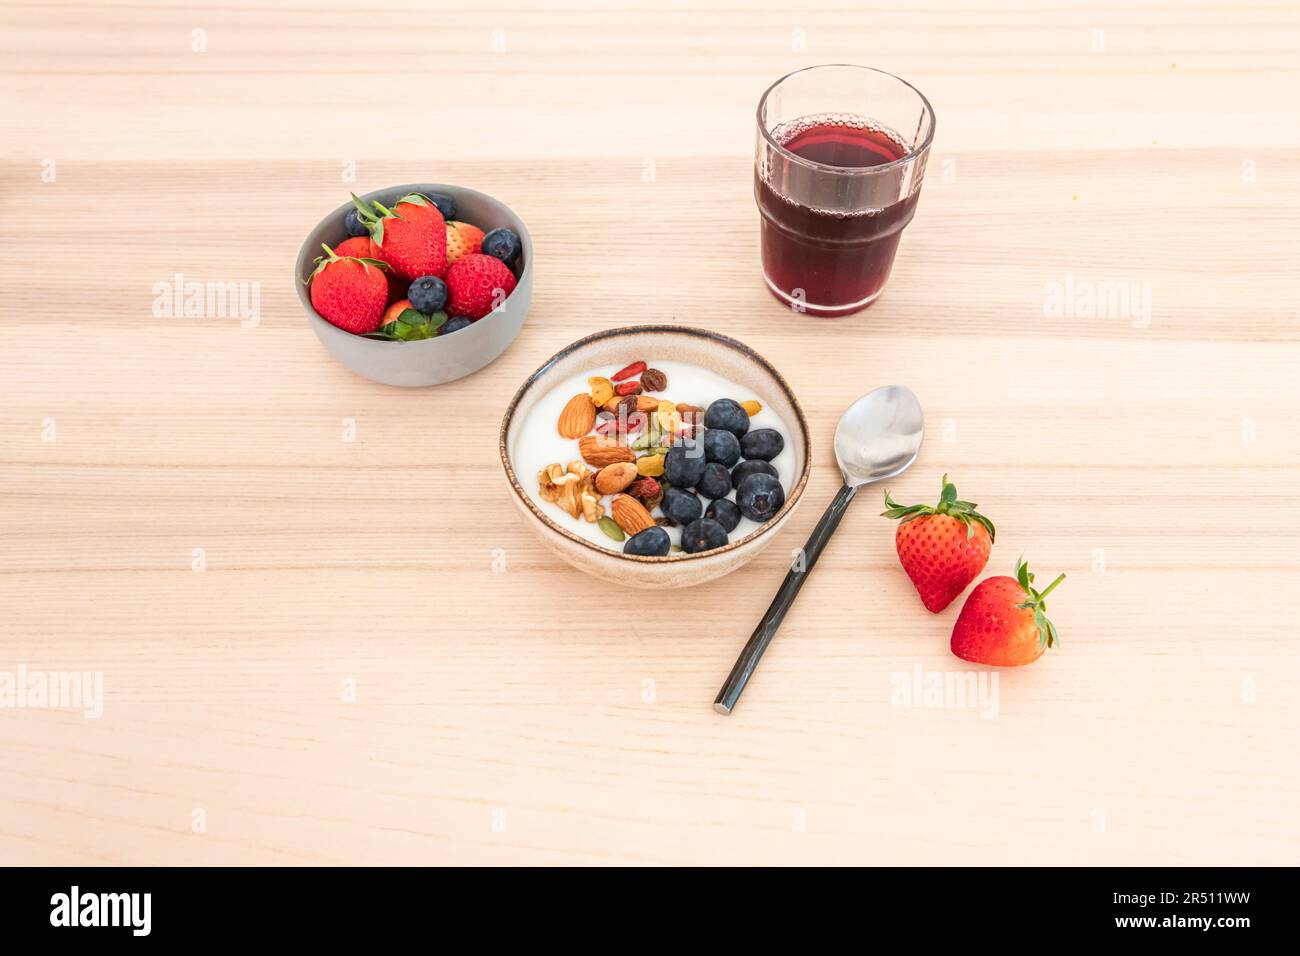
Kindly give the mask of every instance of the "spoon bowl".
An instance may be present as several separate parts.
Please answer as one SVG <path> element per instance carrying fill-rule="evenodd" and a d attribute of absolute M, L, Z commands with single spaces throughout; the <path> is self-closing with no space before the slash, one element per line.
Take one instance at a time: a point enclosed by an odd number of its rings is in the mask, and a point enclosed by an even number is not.
<path fill-rule="evenodd" d="M 846 485 L 856 487 L 896 476 L 910 466 L 919 454 L 924 430 L 924 417 L 918 400 L 911 390 L 902 386 L 892 385 L 873 390 L 855 401 L 842 415 L 837 425 L 834 444 L 837 461 Z"/>

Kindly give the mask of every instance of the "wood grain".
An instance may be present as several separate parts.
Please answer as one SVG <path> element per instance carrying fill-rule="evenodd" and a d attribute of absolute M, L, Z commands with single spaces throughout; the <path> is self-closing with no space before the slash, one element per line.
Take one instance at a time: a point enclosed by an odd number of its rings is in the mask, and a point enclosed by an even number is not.
<path fill-rule="evenodd" d="M 1300 568 L 1300 510 L 1290 485 L 1300 464 L 1300 324 L 1297 320 L 1300 189 L 1300 14 L 1292 4 L 1219 2 L 824 4 L 812 12 L 763 3 L 476 5 L 306 3 L 177 5 L 147 2 L 2 4 L 0 139 L 0 670 L 102 671 L 103 718 L 50 709 L 0 709 L 0 861 L 7 863 L 1294 863 L 1300 850 L 1300 772 L 1294 759 L 1300 679 L 1288 605 Z M 555 565 L 508 506 L 494 442 L 501 412 L 519 380 L 561 345 L 599 328 L 654 321 L 700 324 L 743 339 L 773 360 L 801 396 L 820 452 L 804 504 L 785 537 L 739 575 L 647 603 Z M 538 250 L 535 304 L 517 343 L 482 374 L 435 390 L 403 391 L 366 383 L 329 361 L 305 324 L 290 282 L 300 237 L 348 192 L 419 180 L 463 183 L 502 197 L 529 222 Z M 829 442 L 839 411 L 865 389 L 907 383 L 927 408 L 928 441 L 918 465 L 890 487 L 899 500 L 929 500 L 946 470 L 1000 527 L 989 573 L 1007 573 L 1022 552 L 1043 574 L 1069 573 L 1051 603 L 1065 645 L 1031 668 L 1000 672 L 997 712 L 897 707 L 895 684 L 914 673 L 970 671 L 946 650 L 955 610 L 928 615 L 900 572 L 875 493 L 860 495 L 731 719 L 711 712 L 712 695 L 837 483 Z M 750 178 L 753 106 L 766 83 L 799 65 L 864 61 L 907 76 L 932 98 L 939 130 L 923 196 L 885 296 L 866 314 L 830 323 L 789 316 L 762 288 Z M 202 281 L 260 282 L 260 320 L 155 317 L 153 285 L 179 274 Z M 1051 289 L 1069 282 L 1134 283 L 1150 292 L 1150 314 L 1044 315 Z"/>

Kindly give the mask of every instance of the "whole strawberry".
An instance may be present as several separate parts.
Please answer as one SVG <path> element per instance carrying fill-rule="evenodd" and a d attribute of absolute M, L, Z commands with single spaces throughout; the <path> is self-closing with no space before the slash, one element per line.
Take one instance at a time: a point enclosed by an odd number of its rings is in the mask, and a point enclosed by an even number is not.
<path fill-rule="evenodd" d="M 995 535 L 994 525 L 989 519 L 975 510 L 976 504 L 958 500 L 955 487 L 945 474 L 938 506 L 916 505 L 905 507 L 898 505 L 886 491 L 884 517 L 901 520 L 896 532 L 896 549 L 903 567 L 918 592 L 925 607 L 935 613 L 942 611 L 976 578 L 986 565 Z"/>
<path fill-rule="evenodd" d="M 408 279 L 431 275 L 441 278 L 445 275 L 447 264 L 447 234 L 445 221 L 437 208 L 427 197 L 413 193 L 401 198 L 391 210 L 376 201 L 366 202 L 353 195 L 359 221 L 365 225 L 381 259 L 387 263 L 396 275 Z"/>
<path fill-rule="evenodd" d="M 449 265 L 466 255 L 479 253 L 484 235 L 483 231 L 476 226 L 468 223 L 453 220 L 446 223 L 447 235 L 447 260 Z"/>
<path fill-rule="evenodd" d="M 462 257 L 448 268 L 446 279 L 450 296 L 447 311 L 452 315 L 463 315 L 476 320 L 486 315 L 499 305 L 515 288 L 516 282 L 514 275 L 506 265 L 498 259 L 481 253 L 472 253 Z"/>
<path fill-rule="evenodd" d="M 363 335 L 375 332 L 380 326 L 388 296 L 388 282 L 384 271 L 387 267 L 384 263 L 374 259 L 355 257 L 340 257 L 329 246 L 322 244 L 328 256 L 319 257 L 317 267 L 310 278 L 310 296 L 313 307 L 320 316 L 336 326 L 354 334 Z"/>
<path fill-rule="evenodd" d="M 1022 558 L 1016 564 L 1015 577 L 997 576 L 982 581 L 966 600 L 953 629 L 950 646 L 953 654 L 962 659 L 976 663 L 1000 666 L 1017 666 L 1031 663 L 1040 657 L 1045 649 L 1060 644 L 1056 629 L 1046 615 L 1045 598 L 1066 576 L 1062 573 L 1042 592 L 1033 589 L 1034 576 Z"/>

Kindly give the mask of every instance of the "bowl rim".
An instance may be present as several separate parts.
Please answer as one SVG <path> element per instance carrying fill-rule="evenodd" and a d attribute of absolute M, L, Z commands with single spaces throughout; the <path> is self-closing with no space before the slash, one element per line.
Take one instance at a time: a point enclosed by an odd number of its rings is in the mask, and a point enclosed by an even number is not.
<path fill-rule="evenodd" d="M 427 183 L 409 183 L 375 189 L 363 194 L 358 198 L 367 199 L 378 198 L 387 193 L 405 194 L 411 192 L 424 193 L 446 191 L 471 194 L 507 211 L 518 224 L 524 267 L 516 277 L 516 289 L 533 270 L 533 245 L 530 233 L 522 217 L 509 205 L 493 196 L 471 187 L 449 184 Z M 303 238 L 294 267 L 294 283 L 299 300 L 306 311 L 311 325 L 330 330 L 327 334 L 342 336 L 351 341 L 360 340 L 382 348 L 388 346 L 421 346 L 444 341 L 440 335 L 429 339 L 394 342 L 368 338 L 348 332 L 327 321 L 316 312 L 310 298 L 310 284 L 303 282 L 301 272 L 305 264 L 313 261 L 312 251 L 308 249 L 308 238 Z M 341 219 L 352 206 L 350 200 L 323 217 L 308 231 L 310 235 L 332 220 Z M 507 308 L 504 304 L 501 310 L 491 312 L 463 331 L 469 332 L 483 322 L 503 315 Z"/>
<path fill-rule="evenodd" d="M 774 527 L 793 510 L 809 480 L 812 463 L 812 445 L 809 427 L 801 406 L 787 381 L 765 357 L 741 341 L 708 329 L 684 325 L 648 324 L 607 329 L 580 338 L 554 354 L 525 379 L 508 404 L 499 431 L 499 452 L 507 478 L 514 492 L 543 525 L 567 539 L 598 553 L 615 559 L 650 564 L 663 564 L 718 557 L 751 543 Z M 660 556 L 631 555 L 599 545 L 564 528 L 541 510 L 519 481 L 510 459 L 507 440 L 509 428 L 520 402 L 542 376 L 559 361 L 581 348 L 606 339 L 655 333 L 670 333 L 707 339 L 731 349 L 759 365 L 771 375 L 791 405 L 802 440 L 805 458 L 802 470 L 778 512 L 756 529 L 743 537 L 718 548 L 691 554 L 683 553 Z"/>

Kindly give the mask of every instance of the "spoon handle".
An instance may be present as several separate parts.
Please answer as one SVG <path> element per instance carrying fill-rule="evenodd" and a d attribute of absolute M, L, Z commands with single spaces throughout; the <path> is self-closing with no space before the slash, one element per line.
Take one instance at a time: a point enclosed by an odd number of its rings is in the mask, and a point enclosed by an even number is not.
<path fill-rule="evenodd" d="M 796 559 L 768 609 L 743 649 L 715 700 L 714 709 L 721 714 L 730 714 L 762 657 L 827 543 L 833 534 L 857 491 L 857 487 L 844 484 L 826 510 L 808 539 L 800 556 L 801 560 Z"/>

